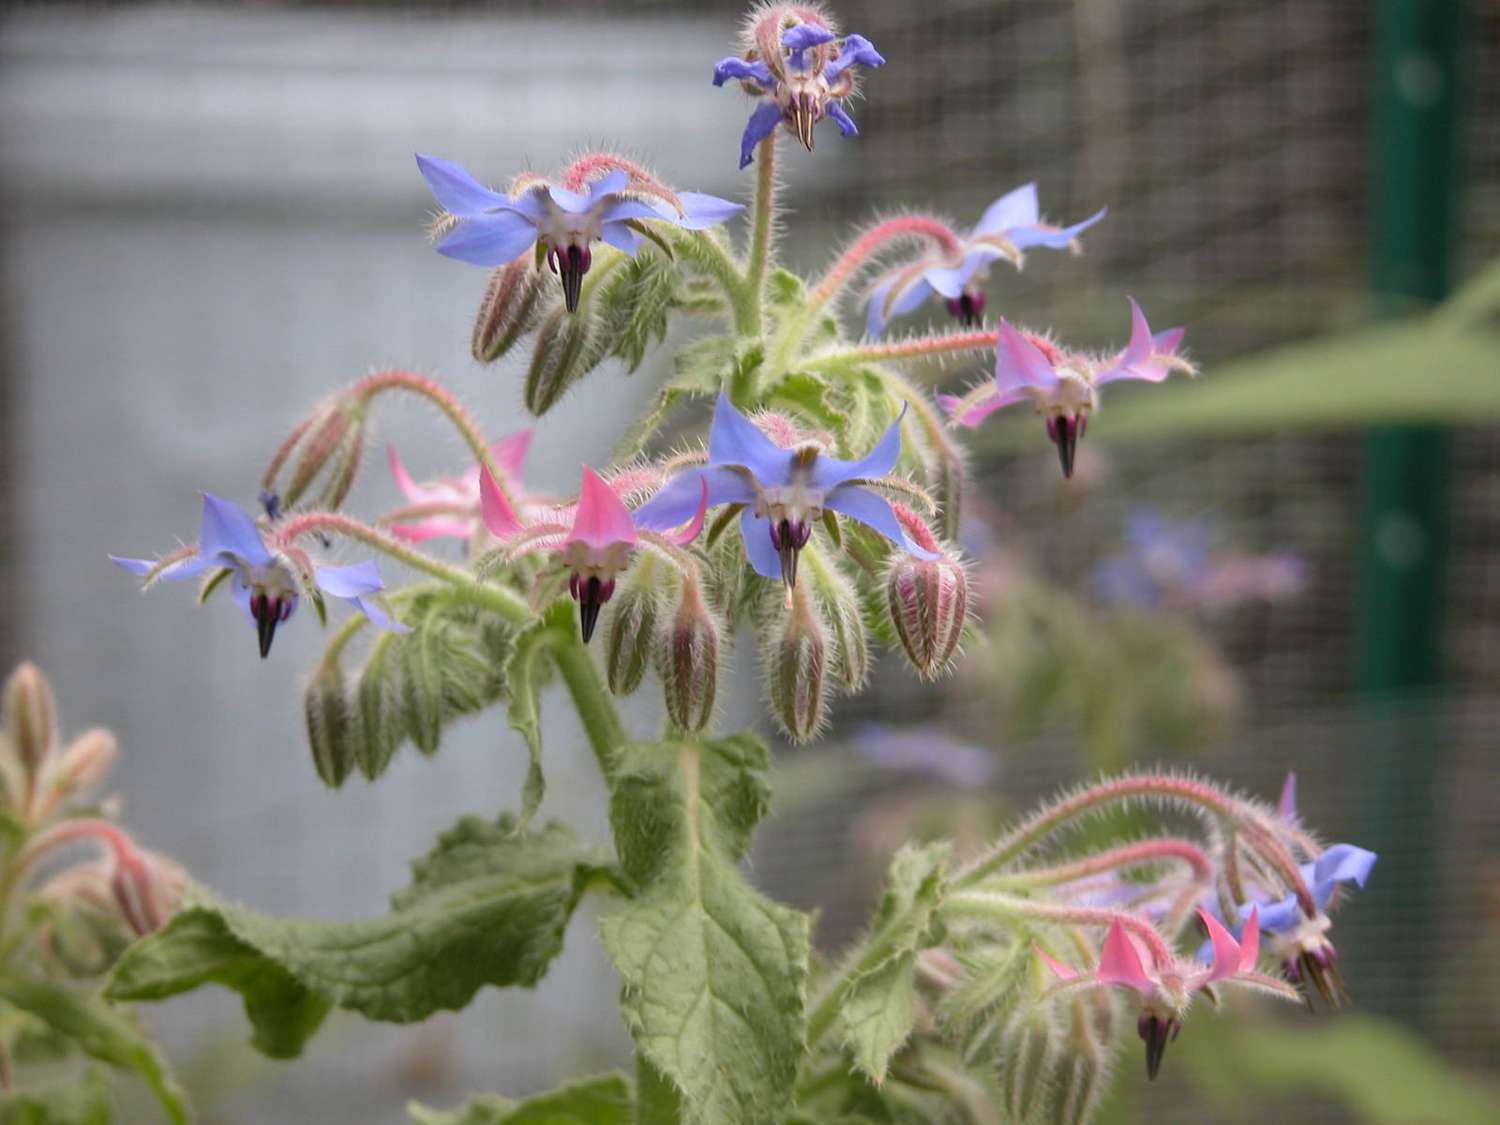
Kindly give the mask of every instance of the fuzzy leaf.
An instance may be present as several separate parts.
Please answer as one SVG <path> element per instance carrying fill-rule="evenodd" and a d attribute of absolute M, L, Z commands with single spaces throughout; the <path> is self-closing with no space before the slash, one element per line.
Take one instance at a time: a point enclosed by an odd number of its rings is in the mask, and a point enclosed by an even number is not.
<path fill-rule="evenodd" d="M 603 296 L 604 312 L 613 341 L 612 354 L 622 359 L 631 374 L 638 369 L 653 341 L 665 339 L 669 317 L 681 289 L 682 275 L 676 264 L 660 253 L 640 253 L 615 271 Z"/>
<path fill-rule="evenodd" d="M 524 785 L 522 807 L 518 828 L 525 830 L 545 794 L 545 778 L 542 766 L 542 749 L 539 704 L 540 680 L 545 671 L 548 647 L 559 631 L 573 628 L 571 603 L 559 600 L 539 619 L 516 636 L 501 674 L 507 688 L 509 724 L 525 739 L 529 755 L 528 774 Z"/>
<path fill-rule="evenodd" d="M 113 1119 L 113 1104 L 109 1074 L 103 1067 L 90 1066 L 80 1075 L 56 1084 L 0 1096 L 0 1125 L 110 1125 Z"/>
<path fill-rule="evenodd" d="M 494 1095 L 480 1095 L 454 1111 L 437 1111 L 413 1104 L 407 1108 L 416 1125 L 630 1125 L 633 1113 L 630 1085 L 621 1074 L 611 1073 L 570 1083 L 558 1089 L 517 1101 Z"/>
<path fill-rule="evenodd" d="M 877 1085 L 884 1082 L 891 1056 L 903 1045 L 913 1029 L 916 954 L 935 940 L 934 918 L 945 891 L 947 844 L 923 846 L 906 845 L 894 858 L 870 935 L 859 955 L 863 971 L 849 981 L 843 995 L 840 1021 L 844 1037 L 858 1067 Z"/>
<path fill-rule="evenodd" d="M 423 1019 L 435 1011 L 463 1008 L 481 986 L 535 985 L 561 947 L 563 931 L 584 889 L 603 872 L 598 855 L 582 847 L 567 827 L 553 823 L 534 833 L 519 834 L 511 817 L 503 816 L 496 824 L 467 816 L 442 836 L 428 856 L 413 863 L 413 883 L 392 897 L 392 913 L 370 921 L 338 922 L 275 919 L 226 903 L 200 887 L 190 888 L 184 907 L 162 930 L 128 949 L 114 970 L 107 992 L 114 999 L 157 1000 L 215 982 L 242 993 L 258 1049 L 281 1058 L 297 1054 L 330 1005 L 355 1010 L 372 1019 L 402 1023 Z"/>
<path fill-rule="evenodd" d="M 172 1075 L 161 1053 L 127 1013 L 114 1008 L 100 995 L 55 982 L 37 979 L 6 976 L 0 978 L 0 999 L 37 1017 L 88 1055 L 116 1067 L 136 1072 L 151 1087 L 168 1119 L 176 1125 L 188 1121 L 190 1114 L 186 1095 Z"/>
<path fill-rule="evenodd" d="M 611 820 L 626 876 L 639 890 L 629 906 L 603 921 L 603 941 L 622 978 L 621 1010 L 643 1056 L 680 1094 L 685 1122 L 776 1122 L 784 1118 L 802 1054 L 804 989 L 809 957 L 809 916 L 770 901 L 745 882 L 738 865 L 769 800 L 766 746 L 747 734 L 710 742 L 673 742 L 625 748 L 611 803 Z"/>

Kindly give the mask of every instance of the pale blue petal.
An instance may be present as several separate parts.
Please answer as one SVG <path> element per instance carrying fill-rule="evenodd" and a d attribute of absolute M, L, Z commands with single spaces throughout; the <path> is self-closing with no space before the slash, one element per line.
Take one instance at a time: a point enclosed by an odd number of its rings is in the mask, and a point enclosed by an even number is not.
<path fill-rule="evenodd" d="M 835 37 L 832 31 L 823 26 L 804 22 L 788 29 L 782 33 L 782 43 L 785 48 L 792 51 L 800 51 L 829 42 Z"/>
<path fill-rule="evenodd" d="M 481 185 L 466 171 L 455 163 L 439 158 L 417 154 L 416 159 L 420 171 L 436 199 L 450 213 L 460 217 L 472 217 L 511 203 L 506 196 Z"/>
<path fill-rule="evenodd" d="M 1304 872 L 1312 886 L 1314 897 L 1320 908 L 1325 907 L 1338 883 L 1350 881 L 1363 888 L 1377 858 L 1376 853 L 1348 844 L 1335 844 L 1326 850 L 1312 866 L 1310 876 Z"/>
<path fill-rule="evenodd" d="M 848 67 L 855 64 L 871 67 L 878 67 L 884 64 L 885 60 L 865 37 L 852 33 L 842 40 L 840 56 L 826 66 L 823 73 L 826 80 L 831 83 Z"/>
<path fill-rule="evenodd" d="M 876 286 L 870 294 L 867 310 L 867 321 L 866 334 L 872 338 L 877 338 L 884 334 L 887 325 L 884 307 L 888 295 L 897 278 L 893 277 Z"/>
<path fill-rule="evenodd" d="M 888 325 L 886 316 L 893 318 L 914 311 L 932 294 L 933 290 L 923 275 L 919 275 L 909 281 L 890 304 L 889 310 L 884 308 L 891 287 L 899 281 L 898 276 L 879 286 L 871 294 L 871 301 L 867 317 L 867 331 L 873 338 L 882 335 Z"/>
<path fill-rule="evenodd" d="M 765 87 L 772 87 L 776 80 L 767 66 L 761 61 L 750 62 L 735 56 L 720 61 L 714 67 L 713 86 L 722 86 L 726 80 L 749 80 Z"/>
<path fill-rule="evenodd" d="M 857 520 L 884 536 L 916 557 L 927 560 L 936 559 L 938 555 L 919 546 L 905 533 L 886 499 L 856 485 L 845 485 L 824 496 L 823 506 Z"/>
<path fill-rule="evenodd" d="M 877 479 L 889 475 L 899 459 L 901 450 L 900 426 L 906 411 L 904 405 L 901 414 L 887 429 L 872 450 L 865 457 L 855 461 L 848 461 L 821 455 L 814 461 L 809 483 L 815 489 L 828 492 L 847 482 L 862 479 Z"/>
<path fill-rule="evenodd" d="M 436 250 L 445 256 L 479 266 L 498 266 L 512 261 L 527 251 L 536 242 L 537 230 L 533 222 L 524 215 L 510 211 L 498 211 L 476 218 L 463 220 L 456 228 L 437 243 Z"/>
<path fill-rule="evenodd" d="M 973 232 L 975 236 L 1000 233 L 1020 227 L 1034 225 L 1040 221 L 1040 214 L 1036 184 L 1029 183 L 1015 189 L 993 202 L 982 215 Z"/>
<path fill-rule="evenodd" d="M 318 586 L 327 593 L 338 598 L 353 598 L 378 592 L 385 587 L 376 563 L 372 560 L 367 560 L 359 563 L 345 566 L 327 566 L 315 568 L 315 579 Z"/>
<path fill-rule="evenodd" d="M 755 148 L 760 142 L 773 133 L 781 121 L 782 115 L 780 108 L 773 102 L 763 100 L 753 112 L 742 135 L 740 165 L 742 169 L 752 162 Z"/>
<path fill-rule="evenodd" d="M 1107 208 L 1099 211 L 1089 218 L 1071 226 L 1057 230 L 1051 230 L 1036 226 L 1023 226 L 1000 232 L 1018 249 L 1024 249 L 1035 246 L 1057 249 L 1066 249 L 1077 236 L 1102 220 L 1107 212 Z"/>
<path fill-rule="evenodd" d="M 246 618 L 252 625 L 256 624 L 256 620 L 250 605 L 251 591 L 246 577 L 242 572 L 238 572 L 229 578 L 229 589 L 232 600 L 240 609 Z"/>
<path fill-rule="evenodd" d="M 709 436 L 709 461 L 714 466 L 737 465 L 746 467 L 764 488 L 790 484 L 792 453 L 778 446 L 747 418 L 734 408 L 727 395 L 721 392 L 717 401 Z"/>
<path fill-rule="evenodd" d="M 593 201 L 588 194 L 582 194 L 571 191 L 558 185 L 548 185 L 547 192 L 552 200 L 560 209 L 571 214 L 582 214 L 590 210 L 593 205 Z"/>
<path fill-rule="evenodd" d="M 252 518 L 234 503 L 204 492 L 199 540 L 199 556 L 204 559 L 233 560 L 252 567 L 267 566 L 272 562 L 272 556 L 265 546 Z"/>
<path fill-rule="evenodd" d="M 740 516 L 740 528 L 746 556 L 752 567 L 760 576 L 778 581 L 782 579 L 780 556 L 770 537 L 770 525 L 767 518 L 756 516 L 753 509 L 747 507 Z"/>
<path fill-rule="evenodd" d="M 858 135 L 858 129 L 855 123 L 838 101 L 830 100 L 825 107 L 826 116 L 835 122 L 839 128 L 842 135 L 846 137 Z"/>
<path fill-rule="evenodd" d="M 361 597 L 350 598 L 351 603 L 365 615 L 374 625 L 383 630 L 396 633 L 408 633 L 412 631 L 411 627 L 403 624 L 392 619 L 379 604 L 372 600 Z"/>
<path fill-rule="evenodd" d="M 943 267 L 934 267 L 925 271 L 923 276 L 928 285 L 943 297 L 952 300 L 958 299 L 981 265 L 1000 256 L 999 252 L 991 248 L 975 248 L 967 253 L 961 265 L 953 268 Z"/>
<path fill-rule="evenodd" d="M 600 236 L 603 241 L 629 255 L 634 256 L 643 241 L 643 237 L 623 222 L 606 222 L 601 227 Z"/>
<path fill-rule="evenodd" d="M 675 220 L 681 228 L 691 230 L 707 229 L 718 225 L 746 210 L 744 205 L 704 193 L 694 192 L 679 193 L 678 198 L 683 208 L 683 214 Z"/>
<path fill-rule="evenodd" d="M 594 203 L 598 203 L 606 196 L 617 193 L 625 189 L 629 184 L 629 174 L 622 170 L 616 169 L 587 184 L 587 192 L 589 197 Z"/>
<path fill-rule="evenodd" d="M 1247 920 L 1252 909 L 1258 909 L 1258 924 L 1261 930 L 1271 933 L 1280 933 L 1288 931 L 1298 925 L 1304 916 L 1295 895 L 1290 895 L 1280 901 L 1272 903 L 1261 902 L 1240 905 L 1240 914 L 1242 921 Z"/>
<path fill-rule="evenodd" d="M 664 209 L 634 198 L 620 198 L 606 202 L 598 217 L 601 223 L 621 222 L 632 219 L 646 219 L 657 220 L 667 217 L 675 218 L 675 212 L 670 208 Z"/>
<path fill-rule="evenodd" d="M 190 556 L 172 564 L 157 575 L 155 581 L 181 581 L 198 575 L 210 568 L 223 565 L 214 559 L 200 556 Z M 110 555 L 109 559 L 117 565 L 138 577 L 145 577 L 148 572 L 157 565 L 157 560 L 133 559 Z"/>
<path fill-rule="evenodd" d="M 708 482 L 707 507 L 730 503 L 753 504 L 754 491 L 744 474 L 733 469 L 708 467 L 704 469 L 690 469 L 679 474 L 665 485 L 648 501 L 632 514 L 636 526 L 643 529 L 665 531 L 681 526 L 694 517 L 703 498 L 702 482 Z"/>

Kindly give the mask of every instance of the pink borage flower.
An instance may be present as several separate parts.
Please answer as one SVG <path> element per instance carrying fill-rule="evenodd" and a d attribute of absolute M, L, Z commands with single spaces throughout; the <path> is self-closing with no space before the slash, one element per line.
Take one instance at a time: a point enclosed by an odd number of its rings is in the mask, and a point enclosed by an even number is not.
<path fill-rule="evenodd" d="M 403 521 L 390 524 L 391 533 L 411 544 L 446 537 L 471 540 L 482 526 L 480 468 L 477 463 L 458 476 L 440 478 L 419 484 L 413 479 L 392 443 L 388 448 L 388 459 L 392 478 L 411 505 L 390 517 Z M 495 442 L 490 448 L 491 457 L 513 495 L 523 476 L 524 464 L 533 433 L 529 428 Z"/>
<path fill-rule="evenodd" d="M 1023 332 L 1002 320 L 997 331 L 995 379 L 962 397 L 940 396 L 940 402 L 957 425 L 974 428 L 996 410 L 1029 400 L 1045 419 L 1048 435 L 1057 447 L 1064 475 L 1071 478 L 1078 439 L 1084 435 L 1090 414 L 1099 408 L 1098 387 L 1125 378 L 1160 383 L 1175 371 L 1196 375 L 1196 367 L 1178 353 L 1185 331 L 1178 327 L 1154 334 L 1138 304 L 1130 298 L 1132 321 L 1130 340 L 1123 351 L 1105 358 L 1061 349 L 1046 338 Z"/>
<path fill-rule="evenodd" d="M 638 527 L 632 514 L 613 487 L 590 467 L 584 466 L 579 496 L 570 513 L 566 508 L 558 510 L 559 519 L 524 522 L 489 473 L 481 469 L 480 481 L 482 518 L 488 530 L 506 545 L 508 557 L 515 558 L 540 548 L 554 551 L 569 572 L 569 593 L 579 603 L 581 636 L 586 644 L 592 637 L 602 607 L 613 596 L 618 575 L 628 566 L 637 549 L 644 544 L 669 552 L 690 542 L 701 532 L 708 504 L 708 487 L 704 483 L 697 511 L 684 525 L 674 531 L 660 532 Z"/>
<path fill-rule="evenodd" d="M 1139 1006 L 1138 1033 L 1145 1043 L 1148 1078 L 1156 1078 L 1167 1044 L 1175 1040 L 1195 993 L 1221 983 L 1242 985 L 1288 999 L 1298 999 L 1295 991 L 1280 981 L 1256 972 L 1259 955 L 1259 926 L 1255 911 L 1248 918 L 1243 941 L 1238 941 L 1211 913 L 1198 912 L 1209 933 L 1213 952 L 1212 965 L 1180 959 L 1165 948 L 1147 948 L 1144 960 L 1135 940 L 1119 919 L 1112 923 L 1106 935 L 1095 971 L 1086 975 L 1058 961 L 1037 946 L 1036 953 L 1062 982 L 1053 993 L 1077 989 L 1122 987 L 1134 993 Z"/>

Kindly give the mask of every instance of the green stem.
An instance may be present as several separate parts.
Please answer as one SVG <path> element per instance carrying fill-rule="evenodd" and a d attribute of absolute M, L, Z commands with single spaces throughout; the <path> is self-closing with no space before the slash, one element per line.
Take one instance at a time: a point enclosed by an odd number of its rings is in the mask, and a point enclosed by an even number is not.
<path fill-rule="evenodd" d="M 551 651 L 571 697 L 606 782 L 613 783 L 617 753 L 629 741 L 629 737 L 589 652 L 571 628 L 565 633 L 558 629 Z"/>
<path fill-rule="evenodd" d="M 747 327 L 739 323 L 739 298 L 744 288 L 744 280 L 736 264 L 719 238 L 711 230 L 676 231 L 674 240 L 678 252 L 700 267 L 705 274 L 717 282 L 736 311 L 736 330 L 745 331 Z"/>
<path fill-rule="evenodd" d="M 753 205 L 754 209 L 752 235 L 746 281 L 746 295 L 748 299 L 748 325 L 741 326 L 741 330 L 759 333 L 762 329 L 762 302 L 765 279 L 769 263 L 775 220 L 775 146 L 779 129 L 761 142 L 757 151 L 758 174 Z"/>

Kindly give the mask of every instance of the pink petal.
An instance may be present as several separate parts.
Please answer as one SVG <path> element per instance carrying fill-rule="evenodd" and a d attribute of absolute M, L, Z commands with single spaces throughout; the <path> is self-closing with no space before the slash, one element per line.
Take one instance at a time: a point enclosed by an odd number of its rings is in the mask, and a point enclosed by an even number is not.
<path fill-rule="evenodd" d="M 474 528 L 472 521 L 458 518 L 432 517 L 413 524 L 392 525 L 390 531 L 398 538 L 410 543 L 419 543 L 436 537 L 454 537 L 467 539 L 473 532 Z"/>
<path fill-rule="evenodd" d="M 1240 945 L 1222 924 L 1211 914 L 1200 908 L 1198 913 L 1208 930 L 1214 953 L 1214 961 L 1211 972 L 1206 979 L 1205 983 L 1216 981 L 1240 972 L 1242 951 Z"/>
<path fill-rule="evenodd" d="M 975 427 L 992 413 L 1027 397 L 1025 392 L 1019 389 L 1008 394 L 997 395 L 972 406 L 960 416 L 957 413 L 963 401 L 956 396 L 938 395 L 940 404 L 958 424 L 971 428 Z"/>
<path fill-rule="evenodd" d="M 700 478 L 701 488 L 701 497 L 699 506 L 692 520 L 686 524 L 677 532 L 670 536 L 671 540 L 680 545 L 684 545 L 692 541 L 699 533 L 704 525 L 708 503 L 709 488 L 706 476 Z"/>
<path fill-rule="evenodd" d="M 401 460 L 393 443 L 388 443 L 388 459 L 390 470 L 399 490 L 412 502 L 421 502 L 430 498 L 427 490 L 416 484 Z"/>
<path fill-rule="evenodd" d="M 593 548 L 603 548 L 616 543 L 635 545 L 637 540 L 634 522 L 628 509 L 602 478 L 588 466 L 584 466 L 582 482 L 571 534 L 565 542 L 581 542 Z"/>
<path fill-rule="evenodd" d="M 1079 975 L 1076 971 L 1052 958 L 1033 941 L 1033 947 L 1038 956 L 1058 978 L 1065 981 L 1075 978 Z"/>
<path fill-rule="evenodd" d="M 1295 772 L 1289 771 L 1284 782 L 1278 805 L 1278 814 L 1284 819 L 1291 820 L 1296 818 L 1296 810 L 1297 782 Z"/>
<path fill-rule="evenodd" d="M 1153 337 L 1150 327 L 1137 302 L 1129 297 L 1132 316 L 1131 336 L 1126 348 L 1094 378 L 1097 385 L 1120 379 L 1137 379 L 1155 383 L 1164 381 L 1173 369 L 1165 363 L 1152 361 L 1154 356 L 1173 355 L 1183 339 L 1183 330 L 1171 329 Z"/>
<path fill-rule="evenodd" d="M 1255 972 L 1259 957 L 1260 931 L 1258 916 L 1258 906 L 1254 906 L 1247 920 L 1240 944 L 1240 957 L 1239 968 L 1241 972 Z"/>
<path fill-rule="evenodd" d="M 510 481 L 519 482 L 523 476 L 524 464 L 534 432 L 530 427 L 499 440 L 490 447 L 491 456 L 499 469 Z"/>
<path fill-rule="evenodd" d="M 1119 921 L 1114 921 L 1106 935 L 1097 972 L 1097 979 L 1103 983 L 1127 985 L 1144 993 L 1151 989 L 1152 983 L 1133 944 Z"/>
<path fill-rule="evenodd" d="M 480 477 L 481 511 L 485 525 L 496 538 L 506 538 L 521 529 L 522 523 L 508 500 L 487 470 L 482 470 Z"/>
<path fill-rule="evenodd" d="M 1058 385 L 1059 380 L 1053 368 L 1040 348 L 1010 324 L 1002 319 L 998 329 L 996 356 L 995 383 L 1002 399 L 1023 387 L 1051 388 Z"/>

